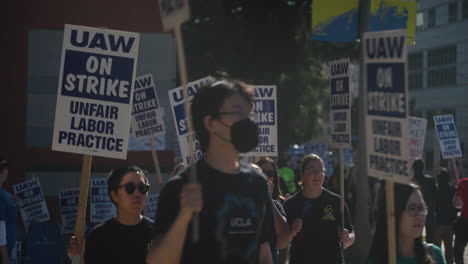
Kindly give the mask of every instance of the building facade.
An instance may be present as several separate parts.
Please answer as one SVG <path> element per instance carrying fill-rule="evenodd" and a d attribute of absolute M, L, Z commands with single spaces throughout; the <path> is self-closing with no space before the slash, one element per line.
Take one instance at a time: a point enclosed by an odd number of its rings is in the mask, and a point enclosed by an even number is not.
<path fill-rule="evenodd" d="M 428 169 L 431 170 L 434 163 L 434 145 L 438 144 L 434 134 L 434 124 L 432 116 L 442 114 L 452 114 L 454 117 L 463 154 L 462 158 L 459 162 L 460 170 L 463 177 L 468 171 L 468 158 L 466 151 L 468 144 L 468 0 L 419 0 L 416 21 L 416 41 L 409 49 L 409 88 L 411 99 L 412 116 L 428 118 L 428 129 L 426 134 L 425 157 Z M 449 166 L 449 162 L 441 159 L 441 166 Z"/>

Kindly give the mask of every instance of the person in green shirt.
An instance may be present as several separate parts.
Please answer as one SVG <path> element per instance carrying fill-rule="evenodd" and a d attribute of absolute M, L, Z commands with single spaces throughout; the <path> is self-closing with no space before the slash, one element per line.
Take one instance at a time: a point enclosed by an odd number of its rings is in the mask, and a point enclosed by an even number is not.
<path fill-rule="evenodd" d="M 287 195 L 286 196 L 294 194 L 298 190 L 297 185 L 296 179 L 295 178 L 295 174 L 293 170 L 287 167 L 286 161 L 284 159 L 280 158 L 278 161 L 278 167 L 279 165 L 278 173 L 283 180 L 286 186 Z"/>
<path fill-rule="evenodd" d="M 439 247 L 423 242 L 422 235 L 425 224 L 428 209 L 421 192 L 419 186 L 414 184 L 406 185 L 395 183 L 394 188 L 395 224 L 396 238 L 397 264 L 447 264 Z M 367 264 L 388 264 L 388 247 L 387 224 L 385 193 L 385 188 L 381 188 L 378 200 L 379 205 L 376 230 Z"/>

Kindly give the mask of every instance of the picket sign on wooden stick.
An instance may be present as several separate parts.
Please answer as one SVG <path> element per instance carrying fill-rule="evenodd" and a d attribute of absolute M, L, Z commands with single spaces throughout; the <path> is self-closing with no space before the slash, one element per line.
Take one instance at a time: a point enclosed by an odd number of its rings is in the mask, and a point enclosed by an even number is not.
<path fill-rule="evenodd" d="M 459 172 L 459 171 L 456 161 L 456 160 L 454 157 L 452 160 L 451 158 L 452 164 L 455 173 L 457 184 L 460 179 Z"/>
<path fill-rule="evenodd" d="M 91 171 L 92 157 L 91 155 L 83 155 L 82 171 L 81 175 L 80 186 L 80 192 L 77 217 L 75 228 L 75 236 L 79 244 L 82 245 L 84 234 L 84 229 L 86 221 L 86 213 L 88 197 L 89 184 Z M 72 264 L 79 264 L 84 262 L 84 258 L 83 255 L 84 251 L 82 247 L 81 252 L 82 257 L 76 257 L 72 259 Z"/>
<path fill-rule="evenodd" d="M 163 179 L 161 173 L 160 166 L 157 154 L 155 144 L 153 136 L 150 140 L 152 151 L 152 156 L 155 168 L 155 172 L 156 176 L 159 186 L 161 186 L 163 181 Z"/>
<path fill-rule="evenodd" d="M 191 111 L 188 100 L 188 88 L 187 86 L 188 80 L 185 59 L 183 41 L 181 30 L 181 26 L 179 23 L 175 28 L 178 64 L 179 72 L 181 79 L 183 89 L 184 103 L 185 112 L 186 114 L 188 138 L 189 154 L 191 158 L 192 162 L 195 163 L 195 158 L 193 146 L 193 138 L 194 137 L 190 136 L 193 130 L 193 126 L 191 116 Z M 194 214 L 192 221 L 192 242 L 198 242 L 199 238 L 199 218 L 198 214 Z M 197 178 L 196 165 L 194 164 L 191 167 L 189 179 L 190 182 L 198 182 Z"/>
<path fill-rule="evenodd" d="M 395 222 L 394 199 L 394 182 L 390 181 L 386 181 L 385 184 L 386 202 L 387 218 L 388 250 L 389 264 L 396 264 L 396 237 Z"/>
<path fill-rule="evenodd" d="M 340 149 L 340 201 L 341 221 L 341 228 L 343 229 L 345 228 L 344 217 L 345 213 L 344 206 L 344 198 L 345 194 L 344 181 L 344 154 L 343 147 L 338 148 Z"/>

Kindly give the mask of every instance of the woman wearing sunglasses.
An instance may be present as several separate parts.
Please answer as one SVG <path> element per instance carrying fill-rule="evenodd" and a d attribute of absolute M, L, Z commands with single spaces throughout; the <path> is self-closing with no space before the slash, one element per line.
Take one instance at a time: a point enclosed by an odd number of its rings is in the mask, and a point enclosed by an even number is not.
<path fill-rule="evenodd" d="M 344 263 L 343 254 L 343 249 L 349 247 L 354 243 L 355 237 L 349 211 L 345 204 L 344 225 L 344 229 L 341 224 L 340 197 L 323 187 L 325 172 L 323 160 L 318 156 L 314 154 L 308 154 L 302 161 L 300 166 L 302 189 L 286 201 L 284 205 L 288 222 L 291 227 L 289 238 L 291 242 L 290 255 L 290 264 L 315 263 L 339 264 Z"/>
<path fill-rule="evenodd" d="M 424 201 L 422 194 L 418 186 L 413 184 L 409 185 L 395 184 L 394 189 L 395 222 L 396 238 L 397 264 L 444 264 L 446 263 L 439 248 L 431 244 L 427 244 L 423 242 L 422 235 L 428 210 L 427 206 Z M 379 203 L 377 220 L 378 220 L 369 259 L 368 258 L 367 264 L 384 264 L 388 263 L 388 247 L 387 222 L 386 205 L 384 188 L 381 188 L 378 203 Z"/>
<path fill-rule="evenodd" d="M 85 264 L 126 263 L 146 264 L 145 260 L 148 248 L 153 237 L 152 227 L 153 223 L 150 219 L 141 214 L 145 206 L 147 199 L 147 193 L 149 189 L 148 179 L 144 172 L 137 166 L 130 166 L 112 170 L 107 181 L 109 195 L 117 209 L 117 215 L 94 228 L 89 234 L 86 240 L 84 255 Z M 76 239 L 72 238 L 68 251 L 68 255 L 72 257 L 81 253 Z"/>
<path fill-rule="evenodd" d="M 287 249 L 289 242 L 287 238 L 289 232 L 289 228 L 286 221 L 286 214 L 282 205 L 280 201 L 285 200 L 282 196 L 282 191 L 279 184 L 279 176 L 277 172 L 276 166 L 272 159 L 268 158 L 264 158 L 259 160 L 256 164 L 260 167 L 262 171 L 267 177 L 267 182 L 270 194 L 272 196 L 273 204 L 274 227 L 271 232 L 272 232 L 271 238 L 269 240 L 270 248 L 272 252 L 273 264 L 281 263 L 285 263 L 285 258 L 286 254 L 283 253 L 283 258 L 281 258 L 278 250 Z"/>

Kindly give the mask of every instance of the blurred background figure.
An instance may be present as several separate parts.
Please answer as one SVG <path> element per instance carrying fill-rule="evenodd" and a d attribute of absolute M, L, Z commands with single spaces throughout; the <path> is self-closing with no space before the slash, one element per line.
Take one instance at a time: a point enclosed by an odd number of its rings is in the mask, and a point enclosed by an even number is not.
<path fill-rule="evenodd" d="M 435 212 L 436 210 L 437 185 L 434 179 L 431 175 L 425 173 L 425 164 L 422 159 L 418 158 L 413 162 L 412 167 L 414 172 L 414 176 L 413 180 L 420 186 L 423 198 L 428 208 L 428 213 L 426 219 L 425 227 L 426 237 L 426 242 L 430 243 L 434 243 L 434 232 L 436 224 Z"/>
<path fill-rule="evenodd" d="M 288 167 L 286 161 L 282 158 L 281 157 L 278 161 L 278 168 L 279 166 L 278 173 L 279 175 L 283 180 L 286 186 L 286 191 L 284 195 L 287 197 L 295 193 L 298 189 L 298 188 L 295 175 L 294 170 Z"/>
<path fill-rule="evenodd" d="M 0 259 L 1 263 L 10 263 L 11 257 L 16 252 L 13 252 L 16 242 L 16 226 L 18 210 L 14 201 L 14 197 L 3 188 L 3 184 L 4 184 L 8 177 L 8 163 L 6 159 L 0 156 L 0 255 Z"/>
<path fill-rule="evenodd" d="M 463 264 L 464 262 L 463 258 L 464 252 L 468 242 L 468 178 L 463 178 L 458 184 L 456 193 L 453 199 L 453 204 L 455 208 L 461 209 L 461 215 L 457 217 L 454 226 L 455 239 L 454 250 L 455 264 Z"/>
<path fill-rule="evenodd" d="M 171 176 L 173 177 L 175 176 L 185 168 L 185 164 L 182 162 L 178 162 L 180 163 L 176 164 L 172 172 Z"/>
<path fill-rule="evenodd" d="M 450 176 L 447 168 L 441 168 L 437 179 L 438 185 L 436 213 L 436 226 L 434 234 L 434 244 L 441 248 L 442 241 L 444 245 L 444 251 L 447 264 L 452 264 L 454 260 L 453 240 L 454 233 L 453 228 L 453 224 L 457 216 L 457 211 L 451 203 L 456 191 L 456 186 L 450 182 Z"/>
<path fill-rule="evenodd" d="M 256 163 L 267 177 L 267 181 L 270 193 L 272 197 L 273 205 L 274 227 L 269 241 L 272 252 L 273 263 L 279 263 L 281 264 L 286 263 L 288 242 L 289 242 L 287 238 L 289 232 L 289 228 L 286 219 L 286 214 L 282 205 L 284 198 L 281 186 L 280 184 L 281 180 L 277 172 L 276 166 L 273 160 L 269 158 L 263 158 Z"/>

